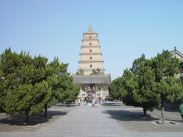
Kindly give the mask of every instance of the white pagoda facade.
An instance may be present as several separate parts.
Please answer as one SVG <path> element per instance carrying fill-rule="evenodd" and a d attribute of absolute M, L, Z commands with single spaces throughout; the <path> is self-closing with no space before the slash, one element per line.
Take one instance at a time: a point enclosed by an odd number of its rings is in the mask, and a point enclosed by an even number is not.
<path fill-rule="evenodd" d="M 79 63 L 79 68 L 78 72 L 84 73 L 82 74 L 85 75 L 90 75 L 92 74 L 94 70 L 100 70 L 101 73 L 104 72 L 104 62 L 102 58 L 102 54 L 100 50 L 100 47 L 101 49 L 99 42 L 98 35 L 95 31 L 94 33 L 91 27 L 89 27 L 88 31 L 83 34 L 82 44 L 81 48 L 80 59 L 78 63 Z"/>

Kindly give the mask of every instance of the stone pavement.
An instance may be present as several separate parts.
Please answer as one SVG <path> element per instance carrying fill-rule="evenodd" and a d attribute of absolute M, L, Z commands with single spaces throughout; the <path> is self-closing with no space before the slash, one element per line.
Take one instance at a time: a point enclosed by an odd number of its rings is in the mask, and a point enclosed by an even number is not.
<path fill-rule="evenodd" d="M 128 130 L 126 129 L 118 122 L 119 120 L 111 118 L 111 114 L 105 113 L 110 109 L 116 109 L 112 106 L 108 107 L 98 106 L 100 107 L 94 107 L 82 105 L 80 106 L 73 107 L 71 111 L 66 115 L 60 117 L 60 118 L 53 122 L 48 125 L 46 124 L 39 129 L 35 131 L 21 132 L 0 132 L 0 137 L 148 137 L 146 136 L 151 137 L 157 136 L 155 137 L 182 137 L 183 135 L 183 131 L 181 132 L 141 132 Z"/>

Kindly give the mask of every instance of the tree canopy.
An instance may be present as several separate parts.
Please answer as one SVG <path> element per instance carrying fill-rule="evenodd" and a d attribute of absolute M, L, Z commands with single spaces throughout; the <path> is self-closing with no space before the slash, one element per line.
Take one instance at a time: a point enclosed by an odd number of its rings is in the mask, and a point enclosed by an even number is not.
<path fill-rule="evenodd" d="M 68 64 L 60 63 L 57 57 L 53 61 L 49 62 L 47 58 L 40 55 L 38 56 L 32 57 L 29 53 L 23 52 L 20 53 L 12 52 L 10 48 L 4 51 L 0 56 L 0 110 L 9 114 L 24 113 L 26 117 L 26 122 L 28 122 L 29 118 L 32 114 L 40 112 L 44 109 L 45 111 L 45 116 L 47 116 L 47 108 L 60 102 L 63 102 L 69 98 L 72 102 L 76 99 L 79 92 L 79 89 L 77 85 L 73 85 L 72 77 L 67 70 Z"/>
<path fill-rule="evenodd" d="M 181 99 L 183 96 L 183 87 L 180 79 L 178 75 L 179 71 L 178 73 L 180 63 L 178 59 L 172 56 L 170 52 L 164 50 L 161 54 L 157 54 L 157 56 L 153 58 L 149 59 L 146 59 L 144 54 L 139 58 L 135 59 L 133 63 L 131 68 L 129 69 L 124 70 L 123 75 L 117 79 L 113 80 L 109 88 L 110 94 L 110 95 L 113 99 L 117 99 L 121 100 L 127 105 L 142 107 L 145 115 L 147 110 L 152 110 L 155 108 L 159 108 L 160 106 L 162 117 L 162 123 L 164 123 L 165 119 L 163 114 L 164 108 L 164 104 L 168 102 L 170 103 L 177 100 Z"/>

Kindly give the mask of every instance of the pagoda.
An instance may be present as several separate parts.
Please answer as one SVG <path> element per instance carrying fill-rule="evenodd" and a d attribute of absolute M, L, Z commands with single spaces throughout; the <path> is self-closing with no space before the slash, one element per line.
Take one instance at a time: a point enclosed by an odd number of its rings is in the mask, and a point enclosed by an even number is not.
<path fill-rule="evenodd" d="M 110 74 L 105 74 L 104 63 L 102 56 L 102 54 L 100 50 L 101 46 L 100 46 L 98 37 L 98 33 L 94 32 L 91 26 L 89 26 L 89 30 L 84 33 L 83 34 L 82 44 L 81 47 L 80 60 L 78 61 L 79 67 L 79 68 L 76 73 L 73 77 L 73 82 L 80 85 L 81 87 L 79 97 L 81 100 L 85 100 L 90 101 L 94 98 L 98 101 L 104 100 L 107 95 L 108 97 L 108 87 L 111 81 L 111 79 Z"/>

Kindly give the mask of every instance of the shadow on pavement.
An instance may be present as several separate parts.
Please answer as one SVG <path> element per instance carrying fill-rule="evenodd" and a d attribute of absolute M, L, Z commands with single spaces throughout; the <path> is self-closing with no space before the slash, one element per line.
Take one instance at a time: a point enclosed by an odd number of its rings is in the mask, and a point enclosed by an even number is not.
<path fill-rule="evenodd" d="M 75 103 L 76 104 L 72 103 L 74 104 L 67 104 L 69 105 L 58 103 L 60 104 L 56 104 L 55 106 L 68 107 L 74 107 L 79 105 Z"/>
<path fill-rule="evenodd" d="M 121 106 L 121 104 L 119 103 L 103 103 L 102 106 Z"/>
<path fill-rule="evenodd" d="M 111 118 L 123 121 L 147 121 L 160 120 L 156 118 L 155 118 L 148 114 L 147 115 L 146 117 L 142 115 L 144 114 L 141 112 L 134 112 L 126 110 L 106 110 L 103 112 L 109 114 Z"/>
<path fill-rule="evenodd" d="M 27 124 L 24 123 L 25 119 L 25 116 L 21 114 L 13 116 L 0 119 L 0 123 L 10 125 L 15 125 L 19 126 L 26 125 L 35 125 L 45 123 L 49 121 L 51 119 L 56 116 L 60 116 L 68 114 L 66 113 L 68 112 L 54 111 L 48 111 L 48 116 L 46 117 L 45 118 L 43 113 L 32 115 L 30 118 L 30 122 Z"/>

